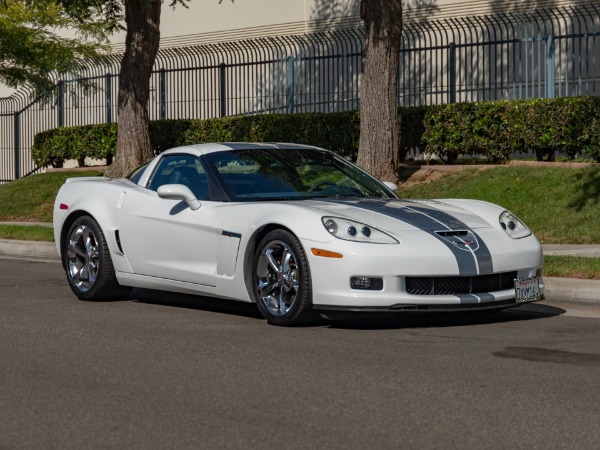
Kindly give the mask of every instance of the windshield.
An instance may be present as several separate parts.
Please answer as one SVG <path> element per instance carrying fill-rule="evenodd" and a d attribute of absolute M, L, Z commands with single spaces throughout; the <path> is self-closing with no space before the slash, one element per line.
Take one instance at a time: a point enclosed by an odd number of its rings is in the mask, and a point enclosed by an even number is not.
<path fill-rule="evenodd" d="M 235 201 L 279 200 L 338 197 L 392 197 L 388 190 L 379 182 L 358 168 L 332 153 L 313 149 L 290 150 L 280 149 L 254 149 L 250 150 L 236 150 L 212 153 L 205 156 L 205 160 L 211 167 L 230 198 Z"/>

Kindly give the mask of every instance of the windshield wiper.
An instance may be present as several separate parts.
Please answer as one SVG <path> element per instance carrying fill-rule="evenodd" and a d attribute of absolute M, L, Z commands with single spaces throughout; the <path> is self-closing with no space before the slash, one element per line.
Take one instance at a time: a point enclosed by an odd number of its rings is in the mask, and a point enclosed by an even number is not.
<path fill-rule="evenodd" d="M 301 200 L 305 198 L 303 197 L 259 197 L 252 200 L 257 202 L 264 201 L 282 201 L 297 200 Z"/>

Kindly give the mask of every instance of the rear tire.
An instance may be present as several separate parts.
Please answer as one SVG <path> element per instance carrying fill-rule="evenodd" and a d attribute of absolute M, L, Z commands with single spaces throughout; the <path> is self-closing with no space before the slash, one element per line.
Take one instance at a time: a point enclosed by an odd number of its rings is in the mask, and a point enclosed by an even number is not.
<path fill-rule="evenodd" d="M 76 296 L 82 300 L 104 300 L 126 298 L 132 288 L 120 286 L 117 281 L 112 261 L 105 237 L 97 222 L 91 216 L 81 216 L 70 227 L 63 245 L 63 261 L 69 285 Z"/>
<path fill-rule="evenodd" d="M 305 252 L 296 236 L 285 230 L 278 229 L 270 232 L 262 239 L 257 248 L 253 262 L 253 286 L 255 300 L 259 310 L 271 325 L 289 326 L 305 324 L 313 319 L 311 279 L 309 267 Z"/>

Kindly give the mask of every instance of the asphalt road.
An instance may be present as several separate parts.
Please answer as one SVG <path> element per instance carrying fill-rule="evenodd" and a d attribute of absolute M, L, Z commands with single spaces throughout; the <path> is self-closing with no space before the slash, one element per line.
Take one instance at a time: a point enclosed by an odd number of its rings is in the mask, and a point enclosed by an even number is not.
<path fill-rule="evenodd" d="M 118 449 L 321 448 L 370 449 L 399 448 L 540 448 L 594 448 L 600 441 L 600 311 L 592 308 L 581 314 L 541 303 L 501 313 L 438 315 L 403 314 L 395 319 L 324 323 L 309 327 L 288 329 L 268 326 L 251 305 L 215 301 L 203 298 L 136 290 L 129 300 L 103 303 L 80 302 L 71 294 L 59 263 L 0 259 L 0 449 Z"/>

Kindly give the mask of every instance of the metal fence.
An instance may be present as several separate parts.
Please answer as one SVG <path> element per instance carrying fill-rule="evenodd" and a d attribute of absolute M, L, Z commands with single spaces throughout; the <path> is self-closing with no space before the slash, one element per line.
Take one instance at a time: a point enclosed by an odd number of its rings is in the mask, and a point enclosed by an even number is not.
<path fill-rule="evenodd" d="M 403 106 L 426 105 L 442 103 L 600 94 L 600 5 L 584 5 L 516 13 L 448 19 L 405 24 L 400 57 L 398 104 Z M 358 109 L 363 30 L 346 28 L 311 34 L 273 37 L 159 50 L 152 79 L 149 109 L 151 119 L 206 118 L 248 114 L 344 111 Z M 85 86 L 75 80 L 61 80 L 47 96 L 33 100 L 29 91 L 23 90 L 8 98 L 0 99 L 0 182 L 7 182 L 39 170 L 31 160 L 31 147 L 36 133 L 59 126 L 72 126 L 116 121 L 119 57 L 115 56 L 104 66 L 89 67 Z"/>

